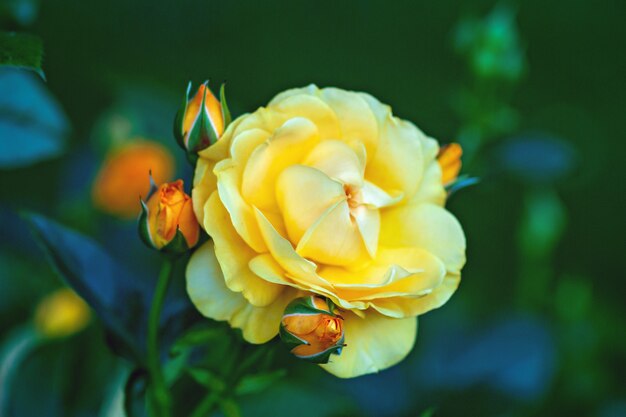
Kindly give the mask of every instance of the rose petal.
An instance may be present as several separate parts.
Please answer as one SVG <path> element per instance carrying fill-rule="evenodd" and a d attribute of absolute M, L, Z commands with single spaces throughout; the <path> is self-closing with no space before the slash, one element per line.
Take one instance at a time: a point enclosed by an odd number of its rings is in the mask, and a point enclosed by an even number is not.
<path fill-rule="evenodd" d="M 256 254 L 238 235 L 232 225 L 232 220 L 215 191 L 209 199 L 205 207 L 205 226 L 207 233 L 214 239 L 216 256 L 220 263 L 226 285 L 231 291 L 240 292 L 252 304 L 258 306 L 265 306 L 275 301 L 282 290 L 282 286 L 269 283 L 253 273 L 248 266 L 249 262 Z"/>
<path fill-rule="evenodd" d="M 374 312 L 368 312 L 363 319 L 349 312 L 342 313 L 344 320 L 345 341 L 347 345 L 339 356 L 331 355 L 330 362 L 321 366 L 329 372 L 340 378 L 350 378 L 377 372 L 396 364 L 406 357 L 413 347 L 417 333 L 417 319 L 413 317 L 403 319 L 389 318 Z"/>
<path fill-rule="evenodd" d="M 404 206 L 388 208 L 382 215 L 380 239 L 380 244 L 388 246 L 408 246 L 425 249 L 433 254 L 443 261 L 448 271 L 458 273 L 465 263 L 465 251 L 466 245 L 464 233 L 456 218 L 445 209 L 432 204 L 421 204 L 416 206 Z"/>

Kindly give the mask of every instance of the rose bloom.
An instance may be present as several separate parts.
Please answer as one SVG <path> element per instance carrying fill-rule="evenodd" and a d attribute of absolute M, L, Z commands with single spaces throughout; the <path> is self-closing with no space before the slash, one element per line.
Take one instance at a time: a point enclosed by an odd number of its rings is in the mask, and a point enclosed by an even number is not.
<path fill-rule="evenodd" d="M 155 142 L 141 139 L 137 139 L 112 151 L 107 156 L 92 186 L 92 198 L 96 207 L 109 214 L 126 219 L 135 217 L 140 211 L 139 197 L 147 194 L 150 188 L 149 176 L 151 171 L 154 180 L 158 183 L 166 181 L 174 174 L 174 161 L 168 150 L 163 146 Z"/>
<path fill-rule="evenodd" d="M 413 348 L 417 331 L 417 316 L 444 304 L 456 290 L 465 260 L 465 236 L 456 218 L 443 207 L 446 199 L 441 167 L 437 162 L 438 142 L 426 136 L 412 123 L 393 117 L 390 108 L 369 95 L 332 88 L 319 89 L 314 86 L 282 92 L 266 106 L 232 121 L 220 141 L 199 153 L 192 196 L 197 219 L 212 239 L 194 253 L 187 267 L 188 293 L 199 311 L 210 318 L 228 321 L 232 327 L 240 328 L 246 341 L 262 344 L 277 335 L 284 308 L 295 297 L 316 294 L 335 302 L 344 321 L 346 349 L 321 367 L 335 375 L 346 378 L 376 372 L 400 362 Z"/>

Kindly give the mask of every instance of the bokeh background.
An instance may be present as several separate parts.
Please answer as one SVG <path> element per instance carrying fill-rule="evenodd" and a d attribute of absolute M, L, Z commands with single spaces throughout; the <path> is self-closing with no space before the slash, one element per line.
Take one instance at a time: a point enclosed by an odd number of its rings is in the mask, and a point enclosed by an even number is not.
<path fill-rule="evenodd" d="M 0 67 L 0 353 L 0 377 L 12 371 L 11 382 L 0 387 L 3 416 L 115 416 L 130 365 L 109 350 L 101 322 L 95 317 L 82 332 L 33 345 L 18 358 L 7 356 L 31 329 L 38 304 L 50 292 L 65 285 L 46 260 L 19 213 L 25 210 L 41 213 L 98 241 L 109 253 L 150 284 L 158 268 L 156 257 L 136 239 L 136 223 L 98 203 L 93 187 L 106 158 L 139 141 L 159 144 L 169 152 L 162 170 L 191 184 L 191 169 L 172 138 L 172 119 L 190 79 L 197 83 L 210 79 L 214 88 L 226 79 L 230 109 L 236 115 L 256 109 L 281 90 L 311 83 L 365 91 L 392 105 L 395 113 L 444 143 L 458 141 L 465 149 L 463 173 L 481 178 L 479 184 L 454 194 L 447 206 L 460 219 L 468 238 L 468 260 L 459 290 L 447 305 L 422 317 L 415 349 L 403 363 L 377 375 L 343 381 L 287 356 L 281 359 L 288 373 L 261 393 L 241 396 L 240 405 L 243 416 L 416 416 L 425 411 L 435 416 L 626 416 L 626 343 L 624 290 L 624 154 L 626 2 L 618 1 L 380 1 L 156 1 L 4 0 L 0 6 L 0 30 L 32 33 L 43 41 L 45 82 L 34 71 Z"/>

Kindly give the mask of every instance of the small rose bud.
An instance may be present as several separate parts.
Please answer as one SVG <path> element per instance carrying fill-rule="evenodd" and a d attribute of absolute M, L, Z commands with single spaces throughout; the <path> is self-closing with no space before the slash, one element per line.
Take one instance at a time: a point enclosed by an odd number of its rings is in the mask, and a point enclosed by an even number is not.
<path fill-rule="evenodd" d="M 90 310 L 86 303 L 75 293 L 68 288 L 63 288 L 48 295 L 39 303 L 36 309 L 34 318 L 35 326 L 40 333 L 48 338 L 65 337 L 73 334 L 83 329 L 88 323 L 90 319 Z"/>
<path fill-rule="evenodd" d="M 335 307 L 331 300 L 316 295 L 294 299 L 286 308 L 280 326 L 279 334 L 283 342 L 291 349 L 291 353 L 297 357 L 315 363 L 328 363 L 331 354 L 340 354 L 344 345 L 344 339 L 343 318 L 334 312 Z"/>
<path fill-rule="evenodd" d="M 179 145 L 189 153 L 194 154 L 216 142 L 220 138 L 230 121 L 230 113 L 226 104 L 224 86 L 223 84 L 220 90 L 220 95 L 221 103 L 213 94 L 209 88 L 208 81 L 200 85 L 194 96 L 190 100 L 190 93 L 193 85 L 189 83 L 184 101 L 176 116 L 174 124 L 174 133 Z"/>
<path fill-rule="evenodd" d="M 157 189 L 156 185 L 152 182 L 152 189 L 147 202 L 141 201 L 142 211 L 139 222 L 139 230 L 141 238 L 149 247 L 171 253 L 182 253 L 195 246 L 199 238 L 199 226 L 194 213 L 191 198 L 184 192 L 182 179 L 177 181 L 163 184 Z"/>
<path fill-rule="evenodd" d="M 437 159 L 442 171 L 442 181 L 445 187 L 452 184 L 457 178 L 461 168 L 462 162 L 461 164 L 462 149 L 460 145 L 456 143 L 451 143 L 441 147 Z"/>

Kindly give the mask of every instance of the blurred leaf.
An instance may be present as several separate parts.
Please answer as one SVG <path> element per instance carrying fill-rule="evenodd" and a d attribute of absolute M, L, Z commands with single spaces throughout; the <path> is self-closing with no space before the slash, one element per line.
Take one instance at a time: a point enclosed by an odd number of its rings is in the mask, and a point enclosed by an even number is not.
<path fill-rule="evenodd" d="M 3 0 L 0 4 L 0 19 L 7 17 L 20 25 L 25 26 L 32 24 L 35 20 L 37 16 L 39 5 L 39 0 Z"/>
<path fill-rule="evenodd" d="M 141 361 L 144 342 L 146 291 L 138 286 L 138 282 L 131 274 L 118 264 L 91 239 L 68 229 L 42 216 L 33 213 L 25 215 L 33 231 L 52 264 L 71 287 L 88 302 L 117 341 L 132 354 L 136 361 Z"/>
<path fill-rule="evenodd" d="M 553 183 L 564 178 L 572 172 L 575 164 L 576 155 L 575 151 L 569 143 L 557 137 L 541 132 L 531 132 L 509 139 L 496 149 L 496 161 L 504 170 L 518 179 L 526 183 L 537 184 Z"/>
<path fill-rule="evenodd" d="M 242 416 L 240 408 L 234 400 L 230 398 L 226 398 L 228 399 L 221 400 L 219 404 L 222 412 L 224 413 L 225 417 L 240 417 Z"/>
<path fill-rule="evenodd" d="M 262 391 L 271 386 L 286 375 L 286 372 L 283 368 L 275 371 L 247 375 L 243 377 L 235 389 L 235 393 L 238 395 L 244 395 Z"/>
<path fill-rule="evenodd" d="M 41 66 L 43 55 L 43 47 L 41 39 L 36 36 L 22 33 L 6 32 L 0 32 L 0 66 L 7 66 L 23 68 L 36 72 L 40 76 L 45 79 Z"/>
<path fill-rule="evenodd" d="M 116 261 L 90 238 L 82 235 L 40 215 L 32 213 L 25 216 L 52 264 L 69 285 L 90 304 L 103 322 L 108 332 L 107 336 L 115 352 L 132 360 L 136 363 L 143 363 L 145 356 L 146 323 L 152 295 L 154 289 L 148 286 L 148 281 L 131 273 Z M 187 328 L 198 319 L 199 315 L 190 302 L 184 290 L 184 280 L 173 280 L 165 300 L 160 322 L 160 340 L 162 357 L 166 357 L 172 342 Z"/>
<path fill-rule="evenodd" d="M 14 168 L 32 164 L 40 161 L 58 156 L 63 152 L 69 127 L 67 120 L 60 107 L 39 79 L 32 74 L 22 70 L 7 68 L 0 68 L 0 129 L 0 168 Z"/>
<path fill-rule="evenodd" d="M 222 334 L 222 329 L 211 327 L 200 327 L 192 329 L 187 332 L 174 343 L 171 349 L 171 354 L 178 354 L 186 348 L 207 344 L 212 340 L 218 337 Z"/>
<path fill-rule="evenodd" d="M 436 409 L 435 407 L 431 407 L 427 409 L 420 414 L 420 417 L 430 417 L 434 416 Z"/>
<path fill-rule="evenodd" d="M 565 228 L 567 220 L 566 213 L 566 209 L 554 190 L 548 189 L 535 189 L 527 193 L 526 198 L 523 215 L 519 229 L 519 241 L 524 254 L 531 259 L 538 259 L 546 257 L 551 254 L 559 240 Z"/>
<path fill-rule="evenodd" d="M 188 368 L 187 371 L 192 378 L 201 385 L 205 386 L 210 390 L 216 392 L 223 392 L 226 388 L 226 384 L 224 380 L 219 376 L 213 372 L 207 369 L 201 368 Z"/>

